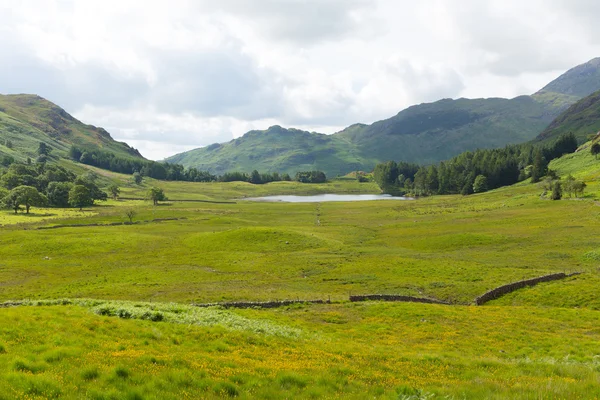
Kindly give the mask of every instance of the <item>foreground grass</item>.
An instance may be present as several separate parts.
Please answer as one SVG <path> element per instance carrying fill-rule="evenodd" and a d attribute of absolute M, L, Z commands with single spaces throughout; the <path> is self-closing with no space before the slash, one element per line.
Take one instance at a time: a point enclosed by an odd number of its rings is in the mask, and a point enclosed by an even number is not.
<path fill-rule="evenodd" d="M 215 317 L 212 326 L 109 317 L 94 314 L 91 309 L 71 305 L 57 306 L 18 307 L 1 310 L 0 398 L 150 398 L 162 399 L 227 397 L 290 398 L 423 398 L 427 395 L 450 398 L 591 398 L 600 396 L 598 363 L 599 317 L 596 312 L 587 311 L 494 307 L 455 307 L 409 304 L 385 304 L 367 303 L 300 306 L 268 311 L 254 310 L 220 312 L 224 320 L 231 320 L 231 314 L 257 324 L 275 325 L 300 334 L 290 336 L 233 327 Z"/>

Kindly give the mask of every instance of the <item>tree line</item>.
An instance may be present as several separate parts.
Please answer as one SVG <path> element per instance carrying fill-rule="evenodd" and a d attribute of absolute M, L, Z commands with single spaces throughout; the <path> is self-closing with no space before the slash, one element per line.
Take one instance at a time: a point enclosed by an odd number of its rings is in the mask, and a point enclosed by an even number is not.
<path fill-rule="evenodd" d="M 574 152 L 579 147 L 574 134 L 569 133 L 559 137 L 552 145 L 542 146 L 528 143 L 519 145 L 509 145 L 500 149 L 485 149 L 465 152 L 449 160 L 434 165 L 424 166 L 402 162 L 397 163 L 393 161 L 379 164 L 375 167 L 374 178 L 384 193 L 396 195 L 409 195 L 422 196 L 440 194 L 459 194 L 468 195 L 514 184 L 529 178 L 534 182 L 539 182 L 544 176 L 548 175 L 548 165 L 550 161 L 563 155 Z"/>
<path fill-rule="evenodd" d="M 193 167 L 185 169 L 183 165 L 131 158 L 119 157 L 113 153 L 95 149 L 84 149 L 73 145 L 69 151 L 69 157 L 75 161 L 115 172 L 153 178 L 159 180 L 199 182 L 231 182 L 235 181 L 248 182 L 254 184 L 262 184 L 279 181 L 292 181 L 292 177 L 288 174 L 270 173 L 259 173 L 256 169 L 250 173 L 238 172 L 228 172 L 221 175 L 214 175 L 207 171 L 202 171 Z M 296 174 L 295 180 L 302 183 L 321 183 L 326 182 L 326 175 L 321 171 L 301 171 Z"/>

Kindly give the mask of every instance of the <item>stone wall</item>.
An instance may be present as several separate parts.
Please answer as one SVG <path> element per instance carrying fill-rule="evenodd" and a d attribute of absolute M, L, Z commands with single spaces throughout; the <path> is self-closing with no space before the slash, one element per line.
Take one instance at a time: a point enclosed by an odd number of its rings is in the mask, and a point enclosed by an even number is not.
<path fill-rule="evenodd" d="M 523 288 L 536 285 L 539 283 L 563 279 L 572 276 L 581 274 L 579 272 L 570 274 L 558 273 L 543 276 L 511 283 L 495 288 L 476 298 L 474 303 L 477 305 L 482 305 L 490 301 L 498 298 L 504 295 Z"/>
<path fill-rule="evenodd" d="M 422 298 L 410 296 L 396 295 L 389 295 L 376 294 L 372 295 L 350 295 L 349 299 L 351 302 L 368 301 L 380 301 L 403 302 L 412 302 L 432 304 L 440 304 L 449 305 L 450 303 L 434 299 L 426 298 Z"/>

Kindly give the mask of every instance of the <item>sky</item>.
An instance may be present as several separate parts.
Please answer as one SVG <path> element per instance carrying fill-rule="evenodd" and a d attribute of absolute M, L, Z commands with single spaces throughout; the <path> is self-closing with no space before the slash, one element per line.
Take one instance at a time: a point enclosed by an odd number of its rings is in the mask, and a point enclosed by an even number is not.
<path fill-rule="evenodd" d="M 138 148 L 145 157 L 158 160 L 177 153 L 238 137 L 251 130 L 277 125 L 332 134 L 355 122 L 369 123 L 390 117 L 411 105 L 447 98 L 511 97 L 534 93 L 566 70 L 600 55 L 600 3 L 596 0 L 175 0 L 163 1 L 139 0 L 0 0 L 0 93 L 35 93 L 57 104 L 83 122 L 106 128 L 114 138 Z"/>

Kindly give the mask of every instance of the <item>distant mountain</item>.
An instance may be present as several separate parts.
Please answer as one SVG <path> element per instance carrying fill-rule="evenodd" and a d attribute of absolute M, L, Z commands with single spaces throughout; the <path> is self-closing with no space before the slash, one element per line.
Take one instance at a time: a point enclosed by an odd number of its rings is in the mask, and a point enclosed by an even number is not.
<path fill-rule="evenodd" d="M 265 131 L 253 131 L 226 144 L 217 144 L 183 153 L 170 157 L 166 161 L 180 163 L 188 167 L 196 167 L 218 173 L 235 170 L 244 171 L 255 169 L 265 172 L 294 172 L 305 169 L 321 169 L 330 175 L 344 174 L 357 169 L 370 170 L 378 162 L 394 159 L 426 164 L 450 158 L 466 150 L 500 147 L 507 144 L 524 142 L 533 139 L 561 113 L 580 99 L 600 89 L 600 59 L 595 59 L 568 71 L 533 95 L 507 99 L 500 98 L 443 100 L 409 107 L 391 118 L 368 125 L 355 124 L 336 134 L 327 136 L 291 129 L 273 127 Z"/>
<path fill-rule="evenodd" d="M 536 139 L 536 141 L 546 141 L 553 140 L 563 134 L 571 132 L 574 133 L 580 143 L 584 142 L 588 140 L 589 135 L 598 133 L 600 130 L 600 91 L 597 91 L 592 94 L 582 99 L 571 106 L 557 117 Z"/>
<path fill-rule="evenodd" d="M 285 129 L 279 126 L 273 126 L 266 130 L 262 131 L 257 130 L 248 132 L 244 136 L 223 144 L 215 144 L 189 152 L 173 156 L 167 160 L 171 163 L 178 163 L 219 174 L 229 171 L 241 171 L 248 172 L 256 169 L 262 172 L 285 172 L 292 173 L 305 170 L 322 170 L 334 175 L 342 174 L 362 168 L 366 165 L 375 165 L 375 161 L 364 158 L 358 148 L 349 140 L 339 135 L 329 135 L 314 133 L 293 129 Z"/>
<path fill-rule="evenodd" d="M 600 75 L 600 56 L 571 69 L 550 83 L 538 92 L 537 95 L 542 95 L 545 93 L 559 93 L 580 98 L 585 97 L 599 89 Z"/>
<path fill-rule="evenodd" d="M 0 155 L 8 155 L 22 161 L 29 157 L 33 158 L 37 156 L 36 151 L 40 142 L 46 143 L 52 149 L 51 156 L 56 157 L 67 157 L 68 151 L 73 144 L 83 149 L 100 149 L 122 157 L 144 159 L 137 150 L 122 142 L 115 141 L 106 130 L 82 123 L 73 117 L 60 107 L 37 95 L 21 94 L 18 95 L 0 95 Z"/>

